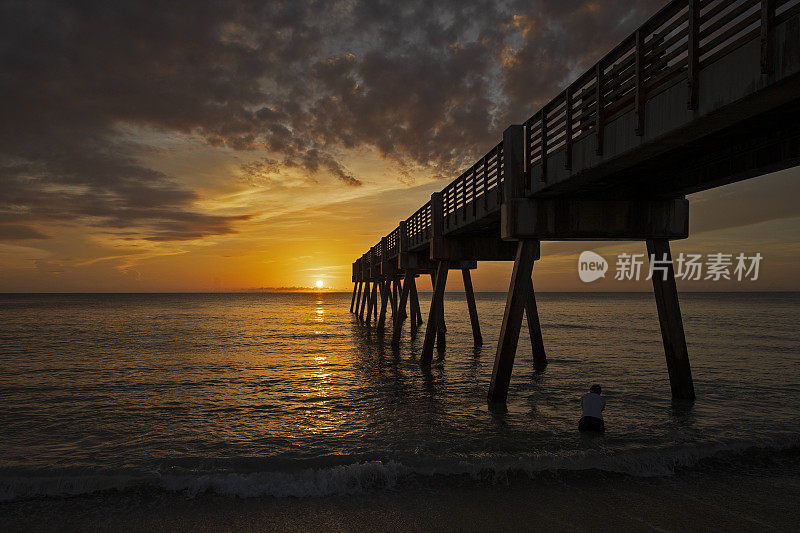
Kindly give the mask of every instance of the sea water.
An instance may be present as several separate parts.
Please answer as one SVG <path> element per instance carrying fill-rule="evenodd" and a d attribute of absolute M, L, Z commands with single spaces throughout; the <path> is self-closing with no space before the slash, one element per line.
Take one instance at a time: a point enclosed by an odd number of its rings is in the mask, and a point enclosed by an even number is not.
<path fill-rule="evenodd" d="M 653 294 L 539 294 L 538 304 L 549 364 L 543 372 L 534 371 L 525 327 L 518 350 L 507 405 L 493 407 L 486 399 L 506 295 L 477 294 L 477 308 L 485 345 L 475 348 L 463 293 L 446 295 L 447 344 L 428 370 L 418 365 L 425 329 L 412 336 L 405 327 L 399 347 L 390 346 L 390 334 L 363 325 L 349 312 L 350 294 L 324 292 L 287 294 L 161 294 L 1 295 L 0 305 L 0 501 L 143 489 L 189 495 L 207 492 L 223 496 L 322 496 L 394 489 L 413 479 L 415 484 L 458 478 L 489 484 L 557 472 L 611 472 L 634 476 L 667 476 L 706 460 L 738 461 L 796 450 L 800 441 L 800 293 L 681 294 L 681 304 L 697 399 L 694 403 L 672 402 Z M 580 398 L 594 382 L 602 385 L 607 401 L 605 435 L 579 435 Z M 430 295 L 420 294 L 424 318 Z"/>

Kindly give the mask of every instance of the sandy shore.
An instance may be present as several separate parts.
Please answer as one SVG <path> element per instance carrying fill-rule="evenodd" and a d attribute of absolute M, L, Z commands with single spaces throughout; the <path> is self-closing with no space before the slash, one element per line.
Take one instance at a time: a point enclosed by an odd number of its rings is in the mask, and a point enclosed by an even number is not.
<path fill-rule="evenodd" d="M 65 499 L 41 499 L 0 504 L 0 518 L 6 530 L 219 531 L 223 530 L 338 531 L 461 531 L 492 530 L 509 531 L 532 530 L 561 531 L 655 530 L 662 531 L 729 531 L 800 530 L 800 468 L 796 462 L 735 472 L 689 472 L 666 478 L 641 479 L 613 475 L 569 476 L 535 480 L 519 480 L 497 486 L 471 481 L 455 484 L 450 480 L 366 494 L 317 498 L 257 498 L 243 499 L 203 494 L 192 499 L 179 494 L 132 492 L 84 496 Z"/>

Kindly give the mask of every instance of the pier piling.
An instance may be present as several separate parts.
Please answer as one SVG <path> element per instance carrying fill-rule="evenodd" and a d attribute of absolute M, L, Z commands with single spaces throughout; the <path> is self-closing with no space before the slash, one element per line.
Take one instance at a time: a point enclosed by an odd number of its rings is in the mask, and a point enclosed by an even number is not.
<path fill-rule="evenodd" d="M 474 342 L 475 346 L 481 346 L 483 341 L 478 320 L 477 310 L 470 273 L 469 269 L 462 269 L 462 274 L 465 292 L 472 329 Z"/>
<path fill-rule="evenodd" d="M 414 274 L 410 271 L 406 271 L 405 278 L 403 285 L 402 286 L 399 309 L 403 311 L 398 312 L 398 319 L 394 322 L 393 333 L 391 343 L 395 345 L 399 344 L 403 323 L 406 317 L 406 313 L 404 311 L 407 304 L 410 288 L 410 284 Z"/>
<path fill-rule="evenodd" d="M 350 310 L 352 314 L 353 310 L 356 298 L 356 293 L 357 287 L 360 283 L 354 283 L 352 295 L 351 299 Z"/>
<path fill-rule="evenodd" d="M 449 267 L 447 261 L 440 261 L 437 266 L 434 284 L 434 290 L 432 295 L 423 348 L 420 359 L 420 364 L 424 366 L 429 366 L 432 360 L 434 345 L 438 331 L 443 329 L 443 301 L 448 271 Z M 442 347 L 444 343 L 440 341 Z"/>
<path fill-rule="evenodd" d="M 420 361 L 423 366 L 431 365 L 434 347 L 445 349 L 444 300 L 448 269 L 461 270 L 475 345 L 483 343 L 470 273 L 480 261 L 514 261 L 488 396 L 490 403 L 506 400 L 524 312 L 530 336 L 534 371 L 542 371 L 547 363 L 532 274 L 541 241 L 645 241 L 649 255 L 667 264 L 667 276 L 651 275 L 673 398 L 693 400 L 695 394 L 668 241 L 689 237 L 689 203 L 687 195 L 800 165 L 800 33 L 800 8 L 772 0 L 721 0 L 713 2 L 673 0 L 523 123 L 508 126 L 500 141 L 443 188 L 353 263 L 351 309 L 362 323 L 368 300 L 373 314 L 378 314 L 374 284 L 383 292 L 378 328 L 384 328 L 385 314 L 391 304 L 393 343 L 398 341 L 404 320 L 411 313 L 411 334 L 423 324 L 415 277 L 430 274 L 433 288 Z M 713 20 L 714 31 L 705 36 L 704 20 Z"/>
<path fill-rule="evenodd" d="M 692 376 L 685 337 L 671 257 L 669 241 L 665 239 L 648 239 L 646 243 L 649 259 L 666 260 L 666 276 L 659 272 L 654 272 L 652 278 L 659 319 L 671 388 L 672 396 L 677 399 L 693 400 L 695 396 Z"/>
<path fill-rule="evenodd" d="M 531 344 L 533 361 L 533 368 L 538 371 L 544 370 L 547 365 L 547 359 L 544 346 L 540 323 L 533 285 L 532 279 L 528 279 L 530 284 L 526 294 L 525 307 L 525 311 Z"/>
<path fill-rule="evenodd" d="M 520 240 L 507 295 L 507 300 L 489 389 L 488 398 L 489 402 L 501 402 L 506 400 L 519 337 L 523 313 L 531 291 L 531 277 L 534 260 L 539 254 L 539 242 L 534 240 Z"/>

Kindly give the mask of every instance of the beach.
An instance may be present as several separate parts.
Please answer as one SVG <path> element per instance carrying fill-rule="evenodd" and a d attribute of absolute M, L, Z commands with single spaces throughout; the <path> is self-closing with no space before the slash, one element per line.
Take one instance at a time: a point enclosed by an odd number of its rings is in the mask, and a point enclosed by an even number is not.
<path fill-rule="evenodd" d="M 643 478 L 595 473 L 587 476 L 555 475 L 536 480 L 516 480 L 507 484 L 486 485 L 472 481 L 425 484 L 365 494 L 311 498 L 232 498 L 207 493 L 190 499 L 177 493 L 169 496 L 140 492 L 111 493 L 54 500 L 46 498 L 0 505 L 0 516 L 8 531 L 41 530 L 178 531 L 412 531 L 419 530 L 456 531 L 513 531 L 530 530 L 553 531 L 686 531 L 797 531 L 800 494 L 800 462 L 796 455 L 770 464 L 739 466 L 740 472 L 711 467 L 667 477 Z"/>

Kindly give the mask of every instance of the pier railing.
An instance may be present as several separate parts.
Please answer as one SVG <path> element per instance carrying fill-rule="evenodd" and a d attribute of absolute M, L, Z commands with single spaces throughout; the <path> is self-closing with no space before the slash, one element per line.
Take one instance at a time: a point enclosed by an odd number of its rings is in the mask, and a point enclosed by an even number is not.
<path fill-rule="evenodd" d="M 536 182 L 548 183 L 548 164 L 555 159 L 569 172 L 574 164 L 572 145 L 594 134 L 596 155 L 604 154 L 603 126 L 627 113 L 634 112 L 636 135 L 644 135 L 646 121 L 644 102 L 680 83 L 686 83 L 686 104 L 688 109 L 697 109 L 700 70 L 754 39 L 761 39 L 761 70 L 766 74 L 771 72 L 773 32 L 774 27 L 800 11 L 800 0 L 674 0 L 664 7 L 537 112 L 523 123 L 526 194 L 536 190 Z M 503 144 L 501 141 L 442 190 L 442 229 L 448 233 L 498 211 L 502 203 L 503 171 Z M 432 238 L 433 213 L 430 201 L 403 222 L 404 235 L 396 228 L 366 254 L 353 265 L 354 273 L 371 269 L 382 262 L 396 258 L 401 251 L 418 250 L 427 246 Z"/>

